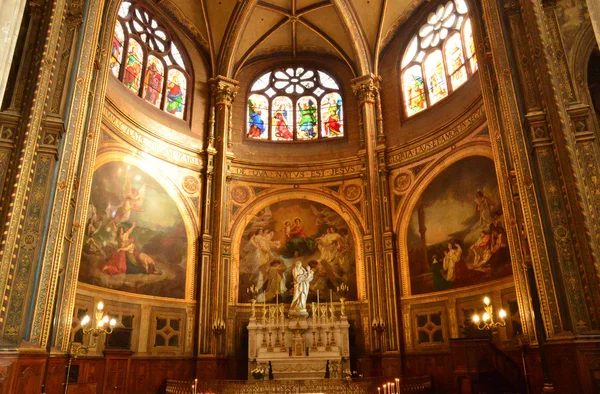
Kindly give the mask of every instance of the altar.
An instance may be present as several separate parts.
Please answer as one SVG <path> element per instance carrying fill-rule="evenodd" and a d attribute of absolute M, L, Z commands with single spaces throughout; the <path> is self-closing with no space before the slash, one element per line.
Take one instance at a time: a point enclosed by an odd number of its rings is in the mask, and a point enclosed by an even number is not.
<path fill-rule="evenodd" d="M 249 337 L 249 359 L 248 363 L 249 379 L 253 379 L 252 370 L 258 366 L 268 372 L 270 366 L 274 379 L 323 379 L 328 369 L 330 378 L 343 378 L 343 371 L 349 370 L 349 325 L 342 301 L 339 313 L 335 310 L 335 306 L 331 303 L 325 305 L 312 303 L 310 318 L 306 310 L 290 309 L 288 316 L 284 316 L 284 305 L 273 305 L 258 307 L 263 317 L 256 317 L 256 312 L 254 308 L 248 325 Z"/>

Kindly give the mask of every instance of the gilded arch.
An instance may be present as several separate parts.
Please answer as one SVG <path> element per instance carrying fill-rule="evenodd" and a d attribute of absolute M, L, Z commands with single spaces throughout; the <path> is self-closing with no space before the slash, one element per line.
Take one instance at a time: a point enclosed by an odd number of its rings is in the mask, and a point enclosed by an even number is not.
<path fill-rule="evenodd" d="M 307 189 L 295 189 L 284 191 L 277 191 L 248 203 L 246 207 L 232 224 L 231 229 L 232 251 L 232 265 L 230 273 L 228 303 L 233 304 L 238 303 L 237 296 L 239 289 L 239 265 L 240 245 L 244 229 L 254 215 L 274 203 L 294 199 L 306 200 L 320 203 L 328 207 L 337 213 L 344 219 L 354 238 L 357 289 L 358 301 L 366 301 L 366 273 L 363 256 L 364 252 L 363 240 L 364 228 L 352 209 L 343 201 L 321 192 Z"/>
<path fill-rule="evenodd" d="M 407 197 L 399 209 L 396 216 L 396 233 L 398 234 L 397 243 L 399 258 L 399 266 L 401 281 L 401 293 L 404 298 L 411 295 L 410 269 L 406 242 L 410 220 L 410 215 L 415 207 L 421 195 L 432 181 L 442 172 L 451 165 L 462 159 L 472 156 L 482 156 L 493 160 L 493 155 L 488 142 L 474 142 L 463 147 L 455 151 L 450 151 L 436 160 L 430 163 L 413 182 L 412 188 L 406 193 Z"/>

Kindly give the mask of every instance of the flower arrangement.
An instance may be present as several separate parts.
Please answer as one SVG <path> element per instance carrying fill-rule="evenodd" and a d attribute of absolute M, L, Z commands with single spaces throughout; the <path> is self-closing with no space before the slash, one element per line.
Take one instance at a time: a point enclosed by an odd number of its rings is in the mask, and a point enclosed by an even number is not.
<path fill-rule="evenodd" d="M 251 373 L 255 380 L 263 380 L 266 373 L 266 369 L 262 366 L 258 366 L 252 370 Z"/>

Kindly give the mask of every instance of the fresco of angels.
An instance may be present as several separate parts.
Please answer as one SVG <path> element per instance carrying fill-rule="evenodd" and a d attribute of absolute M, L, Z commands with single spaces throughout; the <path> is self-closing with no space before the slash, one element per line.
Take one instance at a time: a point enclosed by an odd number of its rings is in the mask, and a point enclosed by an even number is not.
<path fill-rule="evenodd" d="M 131 164 L 115 161 L 100 166 L 94 173 L 79 274 L 79 281 L 112 289 L 148 295 L 177 298 L 184 298 L 188 242 L 182 217 L 175 203 L 160 184 L 147 173 Z"/>
<path fill-rule="evenodd" d="M 512 269 L 505 228 L 504 217 L 499 197 L 494 165 L 492 160 L 481 156 L 476 156 L 463 159 L 451 165 L 443 171 L 429 184 L 421 195 L 411 215 L 407 238 L 412 294 L 419 294 L 445 290 L 484 283 L 488 281 L 512 275 Z"/>
<path fill-rule="evenodd" d="M 351 288 L 347 298 L 352 300 L 357 298 L 354 240 L 347 224 L 341 216 L 330 208 L 322 204 L 305 200 L 295 199 L 275 203 L 265 208 L 252 218 L 244 230 L 240 244 L 239 263 L 239 302 L 249 302 L 249 296 L 246 289 L 253 285 L 258 289 L 257 302 L 275 302 L 278 296 L 280 302 L 291 303 L 293 294 L 292 268 L 298 260 L 305 268 L 310 267 L 314 274 L 307 301 L 308 303 L 316 301 L 316 293 L 319 289 L 321 301 L 329 301 L 329 289 L 333 290 L 333 301 L 340 301 L 335 289 L 343 282 Z"/>

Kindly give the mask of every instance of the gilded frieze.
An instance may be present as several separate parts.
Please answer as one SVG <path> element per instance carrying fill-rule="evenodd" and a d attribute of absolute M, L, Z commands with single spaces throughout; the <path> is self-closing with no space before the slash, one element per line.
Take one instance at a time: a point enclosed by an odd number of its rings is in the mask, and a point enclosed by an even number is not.
<path fill-rule="evenodd" d="M 179 140 L 176 135 L 173 141 L 165 137 L 156 135 L 148 130 L 144 130 L 138 125 L 132 125 L 130 121 L 126 120 L 123 115 L 117 115 L 111 105 L 105 105 L 103 111 L 104 125 L 121 137 L 131 145 L 136 147 L 144 152 L 159 158 L 198 172 L 203 168 L 203 163 L 200 157 L 200 150 L 196 149 L 192 149 L 178 142 Z M 190 137 L 186 137 L 183 139 L 190 139 Z"/>
<path fill-rule="evenodd" d="M 387 157 L 387 165 L 391 169 L 406 165 L 438 152 L 451 146 L 464 138 L 482 125 L 485 120 L 485 111 L 481 101 L 478 101 L 476 108 L 457 124 L 449 127 L 445 126 L 440 129 L 433 132 L 423 141 L 401 147 L 390 151 Z"/>

